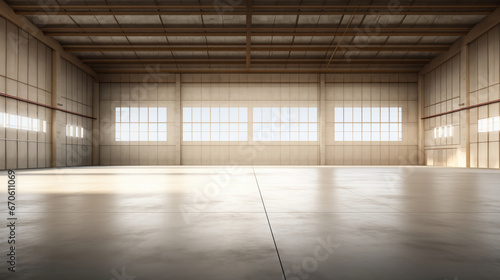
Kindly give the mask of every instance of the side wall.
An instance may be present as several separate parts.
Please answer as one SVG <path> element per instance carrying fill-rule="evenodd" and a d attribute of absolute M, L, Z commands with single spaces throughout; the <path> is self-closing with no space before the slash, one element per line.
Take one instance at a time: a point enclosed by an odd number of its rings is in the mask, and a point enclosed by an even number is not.
<path fill-rule="evenodd" d="M 426 165 L 439 166 L 485 168 L 500 168 L 499 131 L 479 132 L 478 125 L 478 120 L 500 116 L 500 102 L 494 102 L 500 100 L 500 25 L 497 25 L 470 42 L 462 44 L 458 53 L 440 65 L 425 74 L 423 89 L 425 105 L 424 116 L 447 113 L 441 116 L 430 117 L 424 120 Z M 453 137 L 434 138 L 434 128 L 453 125 Z M 454 109 L 459 111 L 447 114 Z M 471 105 L 476 108 L 465 109 Z"/>
<path fill-rule="evenodd" d="M 0 92 L 6 94 L 51 106 L 52 90 L 52 49 L 31 36 L 12 23 L 0 17 Z M 0 124 L 0 169 L 35 168 L 50 167 L 51 144 L 51 110 L 37 105 L 0 96 L 0 113 L 4 113 L 46 121 L 46 132 L 39 132 L 6 128 Z"/>
<path fill-rule="evenodd" d="M 0 93 L 13 97 L 0 96 L 0 113 L 41 120 L 46 122 L 46 131 L 32 131 L 24 129 L 6 128 L 1 122 L 0 127 L 0 170 L 7 169 L 42 168 L 58 166 L 76 166 L 92 164 L 92 119 L 44 107 L 49 106 L 87 116 L 92 116 L 92 98 L 94 79 L 90 76 L 63 58 L 55 57 L 58 53 L 8 20 L 0 17 Z M 66 124 L 85 128 L 84 138 L 70 137 L 66 136 Z M 54 152 L 54 142 L 57 147 Z M 23 101 L 14 98 L 28 100 Z M 56 120 L 54 125 L 54 115 Z M 53 158 L 54 153 L 57 158 Z"/>

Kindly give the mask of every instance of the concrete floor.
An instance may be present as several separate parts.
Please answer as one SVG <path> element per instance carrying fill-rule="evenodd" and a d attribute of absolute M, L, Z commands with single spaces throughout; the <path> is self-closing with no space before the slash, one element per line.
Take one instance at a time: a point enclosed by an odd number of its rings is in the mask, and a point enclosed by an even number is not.
<path fill-rule="evenodd" d="M 8 231 L 6 227 L 0 227 L 1 264 L 0 279 L 101 279 L 105 280 L 216 279 L 283 279 L 283 270 L 288 280 L 307 279 L 475 279 L 500 279 L 500 172 L 491 170 L 456 169 L 420 167 L 141 167 L 100 167 L 18 171 L 18 184 L 17 273 L 8 273 L 6 261 Z M 6 222 L 6 192 L 1 192 L 2 214 Z"/>

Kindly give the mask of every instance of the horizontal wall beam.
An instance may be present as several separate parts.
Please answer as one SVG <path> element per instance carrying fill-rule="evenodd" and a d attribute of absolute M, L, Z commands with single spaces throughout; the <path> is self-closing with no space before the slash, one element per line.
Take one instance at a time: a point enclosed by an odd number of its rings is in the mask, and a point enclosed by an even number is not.
<path fill-rule="evenodd" d="M 94 117 L 85 115 L 70 111 L 59 108 L 53 106 L 47 105 L 37 102 L 26 99 L 0 92 L 0 96 L 1 96 L 19 101 L 20 101 L 50 109 L 55 110 L 66 113 L 74 115 L 91 119 L 95 119 Z"/>
<path fill-rule="evenodd" d="M 192 45 L 176 44 L 163 45 L 157 44 L 97 44 L 85 45 L 63 45 L 64 49 L 69 52 L 88 52 L 133 51 L 143 51 L 166 52 L 172 51 L 183 52 L 201 51 L 220 52 L 246 52 L 246 45 L 228 44 L 190 44 Z M 337 52 L 342 51 L 384 51 L 407 52 L 437 52 L 449 50 L 449 45 L 434 44 L 426 45 L 399 45 L 395 44 L 379 45 L 339 45 Z M 251 44 L 251 51 L 332 51 L 335 47 L 331 45 L 311 45 L 299 44 L 287 45 L 279 44 L 275 45 L 265 44 Z"/>
<path fill-rule="evenodd" d="M 432 115 L 430 116 L 422 117 L 422 119 L 427 119 L 436 117 L 450 114 L 461 111 L 488 105 L 500 102 L 500 98 L 496 100 L 490 101 L 473 105 L 457 109 L 441 113 Z"/>

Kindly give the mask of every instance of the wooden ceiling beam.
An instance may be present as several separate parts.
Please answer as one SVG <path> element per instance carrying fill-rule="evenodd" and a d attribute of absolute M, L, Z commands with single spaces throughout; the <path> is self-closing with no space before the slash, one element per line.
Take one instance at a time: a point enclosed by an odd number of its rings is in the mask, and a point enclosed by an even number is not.
<path fill-rule="evenodd" d="M 250 28 L 250 32 L 334 32 L 338 32 L 339 29 L 349 32 L 375 33 L 380 32 L 384 33 L 391 32 L 455 32 L 464 33 L 469 31 L 473 27 L 452 27 L 448 26 L 444 27 L 429 26 L 423 27 L 402 27 L 398 26 L 392 27 L 362 27 L 345 28 L 339 27 L 281 27 L 277 26 L 263 27 L 253 27 L 249 26 L 235 27 L 203 27 L 198 27 L 118 27 L 114 28 L 110 27 L 49 27 L 41 28 L 42 31 L 49 33 L 100 32 L 185 32 L 241 32 L 239 33 L 245 32 Z M 251 25 L 251 15 L 248 19 Z"/>
<path fill-rule="evenodd" d="M 449 10 L 445 11 L 436 9 L 428 9 L 430 10 L 412 11 L 393 11 L 385 10 L 375 11 L 371 10 L 363 11 L 305 11 L 301 10 L 293 11 L 285 11 L 281 10 L 277 11 L 255 11 L 251 13 L 254 15 L 267 15 L 271 16 L 278 15 L 375 15 L 373 14 L 380 15 L 489 15 L 493 11 L 485 10 L 476 11 L 472 10 Z M 45 16 L 50 15 L 59 15 L 76 16 L 80 15 L 85 16 L 108 15 L 114 16 L 117 15 L 136 15 L 140 16 L 153 15 L 208 15 L 222 16 L 220 11 L 174 11 L 170 10 L 162 11 L 138 11 L 135 9 L 132 11 L 62 11 L 57 8 L 53 10 L 31 11 L 16 11 L 16 14 L 26 16 L 41 15 Z M 246 11 L 236 11 L 225 11 L 223 15 L 237 15 L 246 16 Z"/>
<path fill-rule="evenodd" d="M 157 37 L 174 36 L 179 37 L 194 36 L 198 37 L 217 36 L 240 37 L 246 37 L 246 32 L 174 32 L 170 33 L 164 32 L 86 32 L 88 33 L 80 32 L 46 32 L 45 35 L 53 37 L 56 36 L 62 37 L 75 36 L 128 36 L 133 37 L 140 36 Z M 261 36 L 314 36 L 393 36 L 462 36 L 468 33 L 466 32 L 363 32 L 314 32 L 312 35 L 311 32 L 266 32 L 252 33 L 252 36 L 256 37 Z"/>
<path fill-rule="evenodd" d="M 175 58 L 159 59 L 155 58 L 147 59 L 132 59 L 110 58 L 81 58 L 82 62 L 92 65 L 119 65 L 150 64 L 232 64 L 246 64 L 247 60 L 246 59 L 217 59 L 195 58 Z M 333 59 L 331 63 L 338 64 L 398 64 L 405 65 L 409 64 L 418 65 L 424 65 L 432 59 L 422 59 L 417 59 Z M 252 64 L 320 64 L 325 62 L 325 59 L 256 59 L 252 59 Z"/>
<path fill-rule="evenodd" d="M 246 70 L 250 69 L 251 61 L 251 51 L 252 31 L 252 0 L 247 0 L 246 3 L 246 55 Z"/>
<path fill-rule="evenodd" d="M 246 52 L 246 45 L 239 44 L 196 45 L 158 45 L 154 44 L 150 45 L 143 44 L 127 45 L 102 44 L 100 45 L 62 45 L 65 50 L 71 52 L 99 52 L 122 51 L 141 51 L 164 52 L 176 51 L 179 52 L 205 51 L 216 52 Z M 436 44 L 426 45 L 400 45 L 388 44 L 386 45 L 339 45 L 339 51 L 392 51 L 415 52 L 436 52 L 448 50 L 449 46 Z M 276 45 L 268 44 L 251 44 L 252 51 L 331 51 L 333 48 L 329 45 L 307 45 L 303 44 L 285 45 L 280 44 Z"/>
<path fill-rule="evenodd" d="M 105 74 L 105 73 L 116 74 L 124 73 L 147 74 L 172 73 L 186 74 L 189 73 L 197 74 L 212 73 L 277 73 L 339 73 L 412 73 L 418 73 L 420 67 L 416 68 L 397 68 L 375 69 L 364 68 L 352 69 L 339 69 L 341 68 L 333 69 L 305 69 L 301 68 L 297 69 L 296 68 L 292 69 L 288 68 L 282 69 L 236 69 L 232 68 L 224 69 L 182 69 L 150 68 L 141 68 L 133 69 L 129 68 L 109 69 L 101 69 L 97 68 L 95 72 Z"/>
<path fill-rule="evenodd" d="M 461 4 L 441 5 L 396 5 L 398 6 L 390 5 L 255 5 L 253 9 L 346 9 L 358 7 L 358 9 L 386 9 L 390 8 L 411 9 L 472 9 L 495 8 L 499 5 L 491 4 L 478 4 L 468 5 Z M 212 5 L 11 5 L 12 8 L 16 10 L 65 9 L 146 9 L 210 9 L 221 8 L 244 9 L 247 7 L 243 5 L 226 5 L 222 3 L 216 6 Z"/>

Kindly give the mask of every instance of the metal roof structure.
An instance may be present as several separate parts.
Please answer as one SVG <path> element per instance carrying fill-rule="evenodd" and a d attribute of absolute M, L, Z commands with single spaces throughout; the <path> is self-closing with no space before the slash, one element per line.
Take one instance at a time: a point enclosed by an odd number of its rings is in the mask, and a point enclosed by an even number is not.
<path fill-rule="evenodd" d="M 40 28 L 45 34 L 60 42 L 65 50 L 75 55 L 99 73 L 142 73 L 150 71 L 185 73 L 251 72 L 272 73 L 326 73 L 349 72 L 370 73 L 417 72 L 433 58 L 448 50 L 453 43 L 466 34 L 479 22 L 500 6 L 499 1 L 425 1 L 419 0 L 401 1 L 345 0 L 340 1 L 262 0 L 168 1 L 164 0 L 122 1 L 71 1 L 57 0 L 35 1 L 7 0 L 18 15 L 23 15 Z"/>

